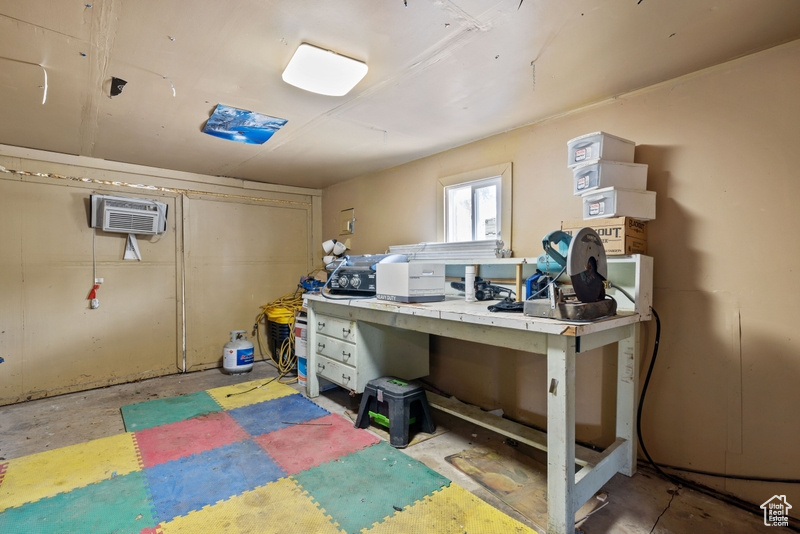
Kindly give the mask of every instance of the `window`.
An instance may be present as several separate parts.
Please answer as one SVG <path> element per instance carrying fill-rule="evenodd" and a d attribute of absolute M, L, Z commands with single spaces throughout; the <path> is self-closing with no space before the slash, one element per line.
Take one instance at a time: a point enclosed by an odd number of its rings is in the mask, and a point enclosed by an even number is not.
<path fill-rule="evenodd" d="M 493 239 L 504 241 L 504 248 L 511 249 L 511 164 L 508 163 L 439 179 L 439 212 L 437 233 L 439 241 L 450 242 Z"/>
<path fill-rule="evenodd" d="M 498 216 L 501 210 L 501 183 L 500 176 L 445 187 L 446 218 L 445 227 L 445 241 L 449 242 L 492 239 L 498 239 Z"/>

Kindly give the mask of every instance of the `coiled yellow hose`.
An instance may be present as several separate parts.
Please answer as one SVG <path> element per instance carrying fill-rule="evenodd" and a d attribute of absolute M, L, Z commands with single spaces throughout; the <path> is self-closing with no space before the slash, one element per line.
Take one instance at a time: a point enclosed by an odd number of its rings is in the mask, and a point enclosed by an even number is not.
<path fill-rule="evenodd" d="M 285 384 L 297 383 L 297 376 L 284 379 L 284 377 L 296 368 L 297 360 L 295 353 L 295 322 L 303 307 L 303 294 L 307 291 L 299 285 L 294 292 L 282 296 L 266 305 L 261 306 L 261 312 L 257 315 L 253 329 L 258 341 L 259 350 L 263 360 L 266 360 L 265 354 L 269 354 L 271 363 L 275 366 L 279 373 L 278 381 Z M 267 326 L 269 321 L 289 326 L 289 336 L 282 340 L 280 347 L 276 347 L 276 354 L 272 354 L 264 343 L 259 325 L 263 321 Z M 306 276 L 310 278 L 318 271 L 313 271 Z"/>

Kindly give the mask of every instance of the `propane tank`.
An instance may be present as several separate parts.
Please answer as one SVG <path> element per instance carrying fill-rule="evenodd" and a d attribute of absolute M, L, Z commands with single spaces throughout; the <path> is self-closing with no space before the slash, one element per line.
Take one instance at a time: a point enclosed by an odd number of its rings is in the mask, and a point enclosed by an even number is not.
<path fill-rule="evenodd" d="M 235 330 L 230 332 L 230 341 L 224 345 L 223 354 L 223 367 L 224 371 L 230 374 L 239 374 L 248 372 L 252 369 L 254 362 L 254 344 L 245 338 L 246 330 Z"/>

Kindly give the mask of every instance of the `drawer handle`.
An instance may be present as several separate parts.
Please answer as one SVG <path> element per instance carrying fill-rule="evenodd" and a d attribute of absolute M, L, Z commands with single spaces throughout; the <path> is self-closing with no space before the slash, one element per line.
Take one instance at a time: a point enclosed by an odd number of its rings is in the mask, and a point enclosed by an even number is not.
<path fill-rule="evenodd" d="M 342 355 L 345 360 L 349 360 L 350 356 L 351 358 L 351 353 L 343 350 L 342 353 Z"/>
<path fill-rule="evenodd" d="M 343 336 L 347 336 L 350 335 L 351 331 L 349 328 L 344 328 L 343 326 L 342 330 L 342 334 Z"/>
<path fill-rule="evenodd" d="M 325 327 L 325 323 L 324 321 L 320 321 L 316 324 L 318 324 L 318 329 L 321 329 Z"/>
<path fill-rule="evenodd" d="M 342 377 L 342 378 L 344 381 L 348 381 L 349 382 L 351 377 L 343 374 Z"/>
<path fill-rule="evenodd" d="M 323 343 L 318 343 L 318 352 L 320 352 L 324 350 L 325 348 L 325 344 Z"/>
<path fill-rule="evenodd" d="M 317 363 L 318 372 L 325 369 L 325 365 L 320 363 Z"/>

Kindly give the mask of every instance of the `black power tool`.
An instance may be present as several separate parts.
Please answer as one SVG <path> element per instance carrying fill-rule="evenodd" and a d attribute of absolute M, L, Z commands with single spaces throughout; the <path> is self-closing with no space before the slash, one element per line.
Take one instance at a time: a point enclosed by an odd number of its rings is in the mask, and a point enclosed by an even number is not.
<path fill-rule="evenodd" d="M 494 285 L 489 281 L 476 276 L 475 279 L 475 297 L 477 301 L 492 300 L 504 298 L 500 295 L 504 294 L 509 297 L 515 293 L 509 289 L 500 286 Z M 465 292 L 465 279 L 461 277 L 461 282 L 451 282 L 451 287 L 461 292 Z"/>

